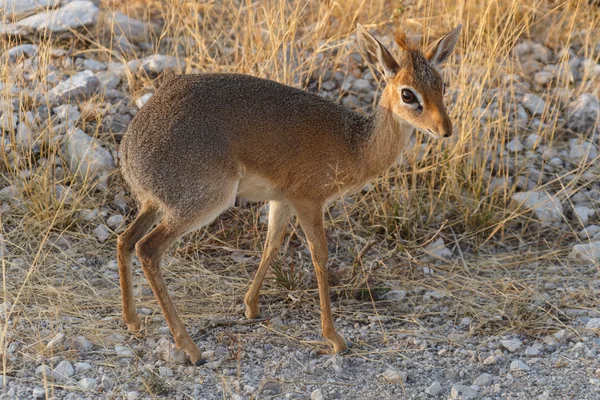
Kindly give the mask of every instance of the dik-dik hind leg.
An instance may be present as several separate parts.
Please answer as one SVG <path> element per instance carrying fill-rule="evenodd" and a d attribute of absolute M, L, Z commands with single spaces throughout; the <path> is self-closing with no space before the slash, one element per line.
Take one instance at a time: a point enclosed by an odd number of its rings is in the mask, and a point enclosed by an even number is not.
<path fill-rule="evenodd" d="M 333 321 L 330 304 L 327 265 L 328 253 L 326 236 L 324 230 L 323 211 L 321 206 L 309 203 L 305 204 L 294 204 L 299 222 L 306 236 L 311 254 L 317 277 L 319 293 L 321 313 L 322 330 L 323 336 L 333 345 L 335 353 L 341 353 L 347 351 L 347 346 L 345 340 L 336 332 Z"/>
<path fill-rule="evenodd" d="M 160 211 L 150 203 L 146 202 L 142 206 L 136 218 L 118 238 L 117 243 L 117 255 L 119 271 L 122 300 L 123 319 L 127 325 L 129 330 L 133 332 L 138 332 L 141 326 L 141 321 L 136 312 L 135 303 L 133 294 L 132 273 L 131 273 L 133 253 L 137 242 L 143 238 L 160 218 Z"/>
<path fill-rule="evenodd" d="M 183 323 L 179 317 L 171 299 L 160 268 L 161 259 L 168 248 L 189 229 L 192 227 L 190 222 L 179 221 L 166 217 L 160 224 L 138 243 L 136 247 L 138 256 L 142 263 L 142 268 L 145 275 L 161 308 L 174 339 L 177 346 L 185 351 L 194 365 L 200 365 L 204 363 L 201 357 L 201 353 L 198 347 L 189 336 Z"/>
<path fill-rule="evenodd" d="M 268 229 L 264 249 L 258 269 L 244 300 L 246 307 L 245 316 L 250 319 L 258 318 L 259 314 L 258 298 L 260 289 L 266 274 L 270 265 L 277 254 L 284 240 L 286 226 L 292 213 L 292 209 L 287 203 L 276 201 L 270 201 L 269 206 Z"/>

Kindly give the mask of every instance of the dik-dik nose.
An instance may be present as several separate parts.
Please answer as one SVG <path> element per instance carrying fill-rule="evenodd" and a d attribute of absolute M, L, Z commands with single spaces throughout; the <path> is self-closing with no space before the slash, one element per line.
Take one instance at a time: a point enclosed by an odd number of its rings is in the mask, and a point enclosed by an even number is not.
<path fill-rule="evenodd" d="M 442 137 L 447 138 L 451 136 L 453 132 L 453 126 L 451 121 L 450 118 L 446 116 L 443 121 L 438 128 L 439 133 Z"/>

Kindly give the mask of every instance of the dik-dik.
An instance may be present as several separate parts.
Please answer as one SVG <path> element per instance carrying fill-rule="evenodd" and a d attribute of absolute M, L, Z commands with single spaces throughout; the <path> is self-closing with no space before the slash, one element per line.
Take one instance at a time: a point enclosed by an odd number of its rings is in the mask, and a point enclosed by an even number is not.
<path fill-rule="evenodd" d="M 452 124 L 443 102 L 444 84 L 436 66 L 448 58 L 458 41 L 460 25 L 421 52 L 400 33 L 395 38 L 402 55 L 397 59 L 362 26 L 357 26 L 358 45 L 365 59 L 382 73 L 386 83 L 379 105 L 371 117 L 366 117 L 311 93 L 271 81 L 246 75 L 213 73 L 177 76 L 164 83 L 131 122 L 122 141 L 122 174 L 139 203 L 139 215 L 118 238 L 118 258 L 124 320 L 131 331 L 139 331 L 142 322 L 136 312 L 132 286 L 131 265 L 134 249 L 141 261 L 143 271 L 160 305 L 177 346 L 184 349 L 193 364 L 202 365 L 201 351 L 189 336 L 168 293 L 160 268 L 161 259 L 169 247 L 182 235 L 205 226 L 234 204 L 236 196 L 252 201 L 269 201 L 268 231 L 260 265 L 244 299 L 247 318 L 257 318 L 259 314 L 258 297 L 263 280 L 284 239 L 285 227 L 294 213 L 306 237 L 316 272 L 320 298 L 322 333 L 336 352 L 344 352 L 348 346 L 334 328 L 328 291 L 327 246 L 323 217 L 324 209 L 332 200 L 347 192 L 361 188 L 368 181 L 390 167 L 405 148 L 415 127 L 435 138 L 449 137 L 452 133 Z"/>

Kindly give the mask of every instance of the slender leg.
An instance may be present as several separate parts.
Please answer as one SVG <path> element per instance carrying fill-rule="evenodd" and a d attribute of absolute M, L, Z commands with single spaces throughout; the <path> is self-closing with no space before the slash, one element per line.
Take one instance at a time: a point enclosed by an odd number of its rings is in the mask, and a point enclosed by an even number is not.
<path fill-rule="evenodd" d="M 334 347 L 334 352 L 339 353 L 345 352 L 347 348 L 346 342 L 336 331 L 334 327 L 330 303 L 328 281 L 328 273 L 327 266 L 328 252 L 323 220 L 323 211 L 321 205 L 307 204 L 294 204 L 298 219 L 307 239 L 317 277 L 320 301 L 322 329 L 323 335 Z"/>
<path fill-rule="evenodd" d="M 136 312 L 133 292 L 132 275 L 131 271 L 133 254 L 137 242 L 147 234 L 160 217 L 160 212 L 148 203 L 142 204 L 142 206 L 136 218 L 118 238 L 117 243 L 117 255 L 119 270 L 122 299 L 123 319 L 127 325 L 129 330 L 133 332 L 139 331 L 142 322 Z"/>
<path fill-rule="evenodd" d="M 275 201 L 270 201 L 268 227 L 267 236 L 263 253 L 258 269 L 244 300 L 246 307 L 245 316 L 250 319 L 258 318 L 259 314 L 258 298 L 260 289 L 269 267 L 282 245 L 285 234 L 285 227 L 292 213 L 291 207 L 286 203 Z"/>
<path fill-rule="evenodd" d="M 165 218 L 160 224 L 138 243 L 136 247 L 138 256 L 142 263 L 143 272 L 146 277 L 161 308 L 174 339 L 176 346 L 185 350 L 193 365 L 202 365 L 204 362 L 201 357 L 201 352 L 197 345 L 191 339 L 183 323 L 177 313 L 174 305 L 170 297 L 160 268 L 160 264 L 162 257 L 168 248 L 180 237 L 184 234 L 189 226 L 189 224 L 179 223 L 175 222 L 171 219 Z"/>

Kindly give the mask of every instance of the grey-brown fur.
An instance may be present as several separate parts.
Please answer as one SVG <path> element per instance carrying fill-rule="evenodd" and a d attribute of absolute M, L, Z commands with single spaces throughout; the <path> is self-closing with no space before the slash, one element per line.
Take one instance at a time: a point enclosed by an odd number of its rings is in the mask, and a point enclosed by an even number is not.
<path fill-rule="evenodd" d="M 360 25 L 358 35 L 360 47 L 368 60 L 384 72 L 387 84 L 376 112 L 371 118 L 363 117 L 346 108 L 310 93 L 271 81 L 245 75 L 227 74 L 211 74 L 176 76 L 165 82 L 132 121 L 122 141 L 122 173 L 140 204 L 140 213 L 118 239 L 117 247 L 123 306 L 123 317 L 130 330 L 139 331 L 142 322 L 135 310 L 131 273 L 133 248 L 142 262 L 142 269 L 159 303 L 177 345 L 185 350 L 192 362 L 198 365 L 202 362 L 200 349 L 189 337 L 170 297 L 160 269 L 160 261 L 170 245 L 187 232 L 204 226 L 233 204 L 237 195 L 256 201 L 270 201 L 268 232 L 260 265 L 244 299 L 248 319 L 259 316 L 258 296 L 263 279 L 283 240 L 286 225 L 292 214 L 296 214 L 308 242 L 318 282 L 323 335 L 338 353 L 346 351 L 346 342 L 334 329 L 328 290 L 327 244 L 323 223 L 323 211 L 328 202 L 348 191 L 359 188 L 369 179 L 389 168 L 406 146 L 414 125 L 438 137 L 452 134 L 452 125 L 443 105 L 439 73 L 428 62 L 439 62 L 452 51 L 460 28 L 455 29 L 428 51 L 430 58 L 411 48 L 401 64 Z M 419 108 L 400 99 L 399 89 L 407 87 L 418 92 L 423 103 Z"/>

